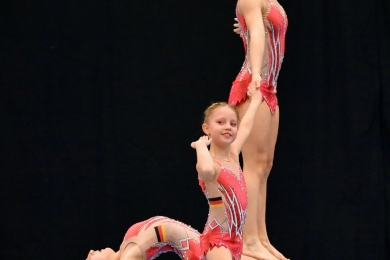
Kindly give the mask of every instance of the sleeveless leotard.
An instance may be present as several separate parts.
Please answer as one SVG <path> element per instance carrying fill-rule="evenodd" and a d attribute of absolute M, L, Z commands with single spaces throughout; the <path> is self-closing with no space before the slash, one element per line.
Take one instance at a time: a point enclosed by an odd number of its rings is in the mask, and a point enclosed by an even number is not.
<path fill-rule="evenodd" d="M 281 68 L 285 50 L 285 36 L 288 24 L 287 17 L 282 7 L 274 0 L 269 0 L 269 11 L 267 16 L 263 18 L 265 28 L 266 44 L 264 52 L 264 56 L 260 74 L 262 78 L 260 89 L 264 99 L 268 105 L 272 114 L 274 114 L 278 101 L 276 96 L 278 75 Z M 239 12 L 237 2 L 236 13 L 241 31 L 245 53 L 245 60 L 239 73 L 232 85 L 228 103 L 232 105 L 237 105 L 241 102 L 246 100 L 247 88 L 251 81 L 251 70 L 249 58 L 249 43 L 250 33 L 248 30 L 244 17 Z"/>
<path fill-rule="evenodd" d="M 200 257 L 199 232 L 192 228 L 178 221 L 165 217 L 157 216 L 133 225 L 128 230 L 120 247 L 121 252 L 131 243 L 137 244 L 140 248 L 143 255 L 143 259 L 150 260 L 157 258 L 160 254 L 168 252 L 173 252 L 180 256 L 184 260 L 199 260 Z"/>
<path fill-rule="evenodd" d="M 243 231 L 243 227 L 245 219 L 247 206 L 247 198 L 245 180 L 240 166 L 239 168 L 239 177 L 234 173 L 217 162 L 216 163 L 221 167 L 216 182 L 205 182 L 199 179 L 199 183 L 209 203 L 209 216 L 203 232 L 200 237 L 200 247 L 201 259 L 205 259 L 206 253 L 214 247 L 218 247 L 223 246 L 229 249 L 234 259 L 236 260 L 240 259 L 243 244 L 242 239 Z"/>

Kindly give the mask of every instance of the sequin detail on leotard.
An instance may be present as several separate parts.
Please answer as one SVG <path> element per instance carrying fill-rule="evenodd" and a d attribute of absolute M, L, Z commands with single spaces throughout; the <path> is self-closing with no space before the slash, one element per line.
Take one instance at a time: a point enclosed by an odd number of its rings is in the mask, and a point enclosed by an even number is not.
<path fill-rule="evenodd" d="M 200 234 L 194 229 L 178 221 L 165 217 L 157 216 L 136 224 L 130 227 L 125 236 L 121 246 L 121 252 L 131 243 L 137 244 L 141 250 L 144 260 L 153 260 L 163 253 L 169 252 L 173 252 L 180 256 L 182 260 L 199 260 L 200 256 L 200 249 L 199 240 Z"/>
<path fill-rule="evenodd" d="M 242 246 L 243 228 L 245 220 L 247 204 L 247 198 L 245 180 L 241 169 L 239 166 L 239 177 L 235 173 L 216 162 L 220 165 L 220 169 L 218 177 L 216 181 L 217 186 L 214 186 L 214 183 L 206 182 L 199 180 L 200 185 L 209 202 L 210 208 L 208 219 L 203 232 L 200 237 L 200 243 L 201 259 L 205 259 L 206 253 L 214 247 L 219 247 L 223 246 L 229 249 L 234 259 L 239 260 L 242 252 Z M 218 194 L 222 196 L 216 197 L 210 197 L 210 194 Z M 215 207 L 216 204 L 221 206 Z"/>
<path fill-rule="evenodd" d="M 278 104 L 276 95 L 277 89 L 277 81 L 283 60 L 285 49 L 285 36 L 288 24 L 287 17 L 282 7 L 277 3 L 272 0 L 269 0 L 269 12 L 265 20 L 266 46 L 263 62 L 260 74 L 262 78 L 260 89 L 264 99 L 267 103 L 273 115 Z M 249 39 L 250 35 L 243 16 L 238 12 L 238 3 L 236 9 L 236 14 L 242 34 L 243 42 L 245 53 L 245 59 L 240 71 L 232 85 L 228 103 L 233 105 L 237 105 L 246 99 L 247 88 L 251 80 L 251 70 L 249 56 Z"/>

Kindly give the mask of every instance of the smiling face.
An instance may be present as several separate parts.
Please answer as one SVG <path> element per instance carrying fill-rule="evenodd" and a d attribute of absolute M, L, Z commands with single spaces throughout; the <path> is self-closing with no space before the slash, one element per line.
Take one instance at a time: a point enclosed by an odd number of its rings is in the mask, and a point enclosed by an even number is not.
<path fill-rule="evenodd" d="M 226 105 L 224 106 L 220 106 L 215 108 L 211 111 L 209 116 L 205 122 L 202 127 L 205 133 L 211 137 L 212 141 L 220 145 L 224 145 L 231 144 L 235 139 L 237 135 L 238 126 L 238 122 L 237 113 L 230 106 Z"/>
<path fill-rule="evenodd" d="M 87 260 L 113 260 L 115 257 L 115 252 L 110 248 L 106 248 L 104 249 L 95 251 L 93 250 L 90 251 L 87 257 Z"/>

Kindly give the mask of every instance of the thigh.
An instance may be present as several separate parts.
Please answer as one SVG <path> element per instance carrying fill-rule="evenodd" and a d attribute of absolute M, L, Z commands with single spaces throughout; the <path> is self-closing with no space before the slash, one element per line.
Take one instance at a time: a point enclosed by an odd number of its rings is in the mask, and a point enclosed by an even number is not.
<path fill-rule="evenodd" d="M 245 161 L 249 161 L 246 163 L 251 163 L 252 159 L 258 161 L 272 161 L 273 159 L 277 137 L 279 124 L 279 107 L 277 107 L 275 113 L 271 115 L 271 112 L 265 100 L 259 107 L 255 117 L 254 123 L 250 134 L 242 149 L 244 160 L 244 167 L 245 165 Z M 249 101 L 248 100 L 237 107 L 241 118 L 245 113 L 249 105 Z"/>
<path fill-rule="evenodd" d="M 232 260 L 233 258 L 231 253 L 229 249 L 223 246 L 219 247 L 214 247 L 206 253 L 206 259 L 209 260 Z"/>

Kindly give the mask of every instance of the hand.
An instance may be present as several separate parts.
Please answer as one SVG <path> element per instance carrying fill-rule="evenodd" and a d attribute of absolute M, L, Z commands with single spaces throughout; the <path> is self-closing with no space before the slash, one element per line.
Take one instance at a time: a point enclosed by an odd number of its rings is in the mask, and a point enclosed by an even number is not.
<path fill-rule="evenodd" d="M 262 78 L 260 75 L 260 74 L 255 73 L 257 74 L 252 74 L 252 79 L 250 84 L 254 84 L 256 88 L 257 87 L 260 87 L 260 85 Z"/>
<path fill-rule="evenodd" d="M 204 144 L 206 146 L 210 145 L 212 139 L 205 135 L 205 136 L 200 137 L 196 142 L 192 142 L 191 145 L 192 148 L 196 149 L 197 145 L 201 145 Z"/>
<path fill-rule="evenodd" d="M 234 28 L 233 31 L 238 34 L 239 34 L 239 35 L 242 39 L 242 33 L 241 29 L 239 25 L 238 19 L 236 18 L 233 19 L 237 22 L 233 24 Z"/>
<path fill-rule="evenodd" d="M 261 78 L 260 76 L 260 80 L 255 79 L 257 80 L 251 82 L 248 87 L 247 95 L 251 98 L 251 101 L 255 101 L 256 100 L 260 102 L 261 104 L 262 99 L 262 95 L 260 90 L 260 84 Z"/>

